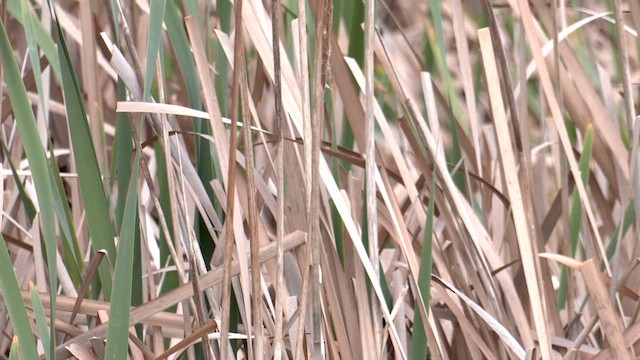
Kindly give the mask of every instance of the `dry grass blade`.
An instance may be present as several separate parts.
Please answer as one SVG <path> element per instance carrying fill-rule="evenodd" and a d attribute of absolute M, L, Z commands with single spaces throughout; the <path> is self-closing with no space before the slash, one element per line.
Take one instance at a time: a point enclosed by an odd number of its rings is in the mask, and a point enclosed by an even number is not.
<path fill-rule="evenodd" d="M 479 306 L 457 289 L 453 287 L 445 281 L 434 275 L 434 279 L 438 281 L 443 287 L 455 293 L 459 297 L 476 312 L 478 313 L 483 320 L 487 322 L 492 329 L 500 336 L 501 340 L 505 342 L 513 353 L 519 358 L 524 358 L 525 351 L 515 338 L 497 321 L 487 313 Z"/>
<path fill-rule="evenodd" d="M 318 0 L 316 4 L 316 31 L 315 36 L 316 42 L 314 60 L 313 93 L 312 134 L 311 138 L 312 148 L 311 183 L 310 206 L 307 229 L 310 239 L 310 264 L 311 268 L 309 281 L 310 285 L 311 330 L 312 343 L 310 352 L 315 359 L 321 356 L 321 333 L 322 321 L 320 300 L 321 302 L 320 257 L 321 246 L 320 221 L 320 191 L 319 187 L 320 167 L 320 146 L 324 121 L 324 96 L 327 64 L 330 51 L 328 35 L 330 33 L 333 5 L 331 0 Z"/>
<path fill-rule="evenodd" d="M 221 124 L 221 116 L 213 81 L 209 68 L 196 18 L 191 16 L 185 19 L 186 26 L 191 40 L 191 44 L 195 55 L 195 60 L 210 118 L 210 122 L 214 137 L 224 182 L 229 192 L 227 206 L 227 220 L 225 224 L 226 235 L 224 259 L 225 277 L 223 287 L 223 298 L 221 328 L 222 332 L 221 346 L 222 356 L 227 359 L 229 355 L 229 341 L 228 337 L 230 313 L 231 284 L 230 273 L 231 260 L 233 252 L 234 230 L 233 221 L 235 201 L 235 148 L 228 147 L 235 144 L 235 130 L 237 118 L 232 118 L 232 138 L 230 143 L 225 131 Z"/>
<path fill-rule="evenodd" d="M 234 246 L 234 227 L 236 183 L 236 160 L 237 138 L 237 125 L 239 114 L 239 108 L 240 90 L 243 85 L 239 83 L 241 69 L 244 65 L 241 62 L 242 58 L 240 48 L 244 46 L 242 34 L 242 12 L 243 0 L 235 1 L 234 7 L 235 21 L 235 33 L 236 35 L 234 51 L 234 70 L 232 86 L 231 90 L 232 94 L 232 111 L 228 169 L 227 188 L 227 201 L 226 208 L 227 216 L 225 224 L 226 236 L 225 243 L 224 262 L 225 276 L 223 284 L 222 315 L 221 346 L 221 355 L 224 360 L 233 357 L 230 353 L 229 333 L 231 313 L 231 276 L 230 272 Z M 250 328 L 248 333 L 251 334 Z"/>
<path fill-rule="evenodd" d="M 299 82 L 302 105 L 302 113 L 304 148 L 304 172 L 306 177 L 305 182 L 305 215 L 309 220 L 311 208 L 313 161 L 313 144 L 311 140 L 313 137 L 313 132 L 311 116 L 309 68 L 309 49 L 307 27 L 306 0 L 298 0 L 298 23 L 299 61 Z M 308 308 L 306 304 L 308 303 L 310 268 L 308 265 L 303 265 L 303 287 L 300 299 L 300 313 L 298 323 L 297 335 L 295 339 L 295 358 L 299 358 L 303 357 L 303 341 L 305 334 L 306 317 Z M 306 260 L 310 260 L 309 255 Z"/>
<path fill-rule="evenodd" d="M 375 19 L 374 8 L 374 0 L 366 0 L 365 29 L 365 89 L 364 94 L 365 102 L 365 137 L 366 141 L 365 150 L 366 163 L 365 170 L 366 218 L 369 249 L 369 254 L 373 268 L 374 273 L 379 273 L 379 254 L 376 187 L 375 121 L 374 118 L 374 54 L 373 49 L 374 35 L 374 23 Z M 376 352 L 380 347 L 382 332 L 381 325 L 378 321 L 374 321 L 374 341 Z M 381 318 L 380 314 L 379 305 L 372 293 L 372 309 L 374 318 Z"/>
<path fill-rule="evenodd" d="M 476 97 L 473 85 L 472 64 L 470 57 L 469 48 L 464 30 L 465 20 L 461 0 L 454 0 L 452 3 L 452 23 L 456 46 L 456 50 L 458 53 L 458 60 L 460 64 L 461 76 L 465 97 L 472 138 L 476 155 L 476 167 L 480 175 L 482 174 L 482 155 L 480 138 L 480 125 L 476 103 Z"/>
<path fill-rule="evenodd" d="M 86 299 L 78 306 L 75 298 L 64 296 L 60 296 L 56 305 L 61 312 L 67 312 L 71 314 L 77 314 L 89 316 L 97 316 L 100 311 L 109 311 L 109 303 L 104 301 L 90 300 Z M 159 311 L 141 320 L 142 323 L 152 325 L 165 326 L 170 333 L 179 333 L 185 319 L 182 315 L 175 314 L 168 312 Z M 26 306 L 32 306 L 30 297 L 27 290 L 22 290 L 21 294 Z M 51 305 L 48 299 L 45 298 L 46 293 L 40 293 L 42 299 L 42 303 L 45 309 L 49 309 Z"/>
<path fill-rule="evenodd" d="M 130 324 L 136 324 L 149 317 L 180 302 L 193 296 L 193 286 L 190 284 L 185 284 L 131 311 Z M 59 359 L 69 355 L 65 347 L 72 343 L 83 343 L 94 337 L 101 337 L 106 334 L 107 324 L 103 324 L 58 346 L 56 350 L 56 355 Z M 201 276 L 199 280 L 201 289 L 205 289 L 222 283 L 225 275 L 223 268 L 218 268 Z M 293 249 L 305 243 L 307 237 L 305 233 L 298 231 L 288 235 L 283 242 L 283 246 L 286 251 Z M 274 244 L 262 248 L 260 252 L 260 259 L 261 263 L 275 258 L 276 254 L 276 248 Z M 238 261 L 233 261 L 231 268 L 231 275 L 234 276 L 240 272 L 240 267 Z"/>
<path fill-rule="evenodd" d="M 528 222 L 532 220 L 527 218 L 525 210 L 519 181 L 517 176 L 518 172 L 511 141 L 502 99 L 497 68 L 493 52 L 491 37 L 488 29 L 480 29 L 478 33 L 481 49 L 485 73 L 485 79 L 490 95 L 491 105 L 498 143 L 501 155 L 503 171 L 512 209 L 520 253 L 533 312 L 534 320 L 538 335 L 543 359 L 551 359 L 551 347 L 546 320 L 546 310 L 540 290 L 540 278 L 538 258 L 534 240 L 529 231 L 530 227 Z"/>
<path fill-rule="evenodd" d="M 573 154 L 566 129 L 562 121 L 562 117 L 560 109 L 555 97 L 549 73 L 542 57 L 538 40 L 532 19 L 533 18 L 529 4 L 522 0 L 518 0 L 518 4 L 522 12 L 524 26 L 527 39 L 530 44 L 540 75 L 540 80 L 552 114 L 552 118 L 568 160 L 571 173 L 576 181 L 576 187 L 586 212 L 588 221 L 593 234 L 593 246 L 596 250 L 600 260 L 604 262 L 607 273 L 611 272 L 608 260 L 604 252 L 603 243 L 597 228 L 595 216 L 589 202 L 585 187 L 580 180 L 580 172 L 574 155 Z"/>
<path fill-rule="evenodd" d="M 635 113 L 634 98 L 631 80 L 629 60 L 629 52 L 626 37 L 625 24 L 623 16 L 622 4 L 620 0 L 613 0 L 614 15 L 617 32 L 617 44 L 620 51 L 620 59 L 622 70 L 622 83 L 623 83 L 625 110 L 628 129 L 634 129 L 633 122 L 635 118 Z"/>
<path fill-rule="evenodd" d="M 612 358 L 619 359 L 631 359 L 632 357 L 624 338 L 622 331 L 622 326 L 614 311 L 613 305 L 609 298 L 608 292 L 602 282 L 600 282 L 600 273 L 593 259 L 582 263 L 579 268 L 584 278 L 590 280 L 585 282 L 596 308 L 604 331 L 609 341 L 612 353 Z"/>
<path fill-rule="evenodd" d="M 259 256 L 260 247 L 259 236 L 256 191 L 256 183 L 254 167 L 255 165 L 252 135 L 250 126 L 251 122 L 251 112 L 249 108 L 249 103 L 250 99 L 246 71 L 244 66 L 239 70 L 240 74 L 241 97 L 243 124 L 248 124 L 243 129 L 243 137 L 246 155 L 246 168 L 248 188 L 247 201 L 248 218 L 247 223 L 249 230 L 250 237 L 252 290 L 251 299 L 253 319 L 252 320 L 252 331 L 255 337 L 249 341 L 250 356 L 257 360 L 262 360 L 264 356 L 264 329 L 262 317 L 262 293 L 261 284 L 262 278 L 260 269 Z M 239 64 L 245 64 L 245 53 L 243 47 L 239 47 Z"/>
<path fill-rule="evenodd" d="M 104 142 L 104 126 L 100 114 L 103 110 L 101 105 L 102 99 L 99 95 L 98 86 L 97 82 L 88 81 L 84 83 L 84 90 L 87 95 L 88 108 L 89 122 L 91 125 L 91 134 L 97 149 L 96 154 L 98 163 L 104 173 L 106 169 L 106 148 Z M 82 70 L 84 78 L 91 78 L 93 74 L 97 74 L 97 50 L 93 17 L 91 13 L 91 3 L 87 2 L 80 2 L 80 12 L 82 40 Z"/>
<path fill-rule="evenodd" d="M 155 360 L 161 360 L 165 359 L 174 354 L 186 348 L 199 338 L 204 337 L 219 325 L 214 321 L 210 321 L 209 323 L 204 325 L 196 330 L 191 334 L 169 349 L 155 358 Z"/>
<path fill-rule="evenodd" d="M 284 198 L 284 135 L 286 123 L 285 116 L 282 106 L 282 83 L 280 53 L 280 38 L 279 34 L 280 24 L 280 1 L 272 1 L 271 8 L 272 47 L 273 51 L 274 67 L 274 90 L 276 141 L 277 142 L 275 172 L 276 172 L 277 196 L 277 201 L 276 220 L 277 224 L 276 237 L 277 250 L 276 267 L 277 265 L 275 290 L 276 294 L 275 315 L 274 358 L 277 360 L 284 358 L 283 330 L 284 296 L 285 289 L 283 287 L 284 255 L 282 249 L 282 242 L 285 231 Z"/>
<path fill-rule="evenodd" d="M 152 113 L 173 115 L 206 119 L 209 120 L 211 116 L 206 112 L 197 110 L 183 106 L 171 104 L 153 103 L 130 101 L 123 102 L 118 102 L 116 106 L 116 111 L 126 113 Z M 255 126 L 248 126 L 253 131 L 265 134 L 272 134 L 268 131 Z M 231 120 L 222 116 L 222 122 L 227 125 L 231 125 Z M 237 126 L 244 127 L 244 123 L 237 122 Z"/>
<path fill-rule="evenodd" d="M 218 157 L 225 185 L 228 184 L 230 150 L 229 149 L 229 139 L 225 129 L 222 125 L 222 117 L 214 86 L 214 81 L 210 72 L 209 65 L 206 57 L 200 32 L 198 28 L 197 21 L 194 17 L 187 17 L 185 20 L 187 30 L 189 34 L 200 81 L 203 91 L 206 107 L 209 114 L 210 124 L 212 129 L 216 147 L 218 150 Z"/>

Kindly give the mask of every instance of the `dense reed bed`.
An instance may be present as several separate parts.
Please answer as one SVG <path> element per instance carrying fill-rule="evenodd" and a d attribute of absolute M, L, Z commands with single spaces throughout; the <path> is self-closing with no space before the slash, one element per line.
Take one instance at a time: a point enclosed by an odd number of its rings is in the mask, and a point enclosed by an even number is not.
<path fill-rule="evenodd" d="M 0 357 L 12 359 L 179 359 L 302 359 L 306 358 L 355 359 L 633 359 L 640 352 L 639 291 L 640 180 L 638 107 L 640 3 L 633 1 L 349 0 L 126 1 L 8 0 L 0 2 L 0 140 L 1 146 Z"/>

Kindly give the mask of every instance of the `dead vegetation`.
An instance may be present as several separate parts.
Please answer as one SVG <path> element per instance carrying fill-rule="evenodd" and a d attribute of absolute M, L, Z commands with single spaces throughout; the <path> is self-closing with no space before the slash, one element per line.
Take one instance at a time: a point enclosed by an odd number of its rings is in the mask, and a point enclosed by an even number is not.
<path fill-rule="evenodd" d="M 0 248 L 0 353 L 3 358 L 158 359 L 196 358 L 467 359 L 632 359 L 640 352 L 638 241 L 640 221 L 638 146 L 640 135 L 637 101 L 640 7 L 636 1 L 447 1 L 383 0 L 213 1 L 6 1 L 1 2 L 0 75 L 2 166 L 2 236 Z"/>

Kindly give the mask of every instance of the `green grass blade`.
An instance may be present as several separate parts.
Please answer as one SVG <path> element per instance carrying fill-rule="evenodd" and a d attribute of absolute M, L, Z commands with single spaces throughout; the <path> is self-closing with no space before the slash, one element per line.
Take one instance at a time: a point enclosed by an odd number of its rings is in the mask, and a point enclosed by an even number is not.
<path fill-rule="evenodd" d="M 199 83 L 196 68 L 179 10 L 173 2 L 168 2 L 167 7 L 166 24 L 172 45 L 175 49 L 176 55 L 192 107 L 198 109 L 202 108 L 202 100 L 200 96 Z M 217 157 L 214 146 L 209 142 L 197 137 L 195 141 L 196 161 L 197 172 L 210 198 L 216 199 L 209 184 L 220 172 L 215 161 Z M 195 221 L 195 232 L 201 246 L 201 250 L 205 257 L 205 262 L 209 264 L 214 248 L 214 242 L 207 230 L 201 217 L 197 213 Z M 228 99 L 229 85 L 227 80 L 222 84 L 223 79 L 228 79 L 228 63 L 220 60 L 215 66 L 219 76 L 216 76 L 216 85 L 218 92 L 220 105 L 223 112 Z M 217 8 L 221 21 L 220 25 L 223 30 L 229 25 L 232 18 L 231 5 L 228 1 L 220 1 Z M 194 131 L 201 134 L 210 135 L 211 129 L 208 121 L 200 119 L 194 119 Z M 214 53 L 223 53 L 220 44 L 216 41 L 213 48 Z"/>
<path fill-rule="evenodd" d="M 432 193 L 429 199 L 425 229 L 422 252 L 418 280 L 418 284 L 423 301 L 429 312 L 431 283 L 432 265 L 433 226 L 435 203 L 434 205 L 435 194 L 436 193 Z M 417 308 L 414 313 L 414 328 L 412 338 L 412 359 L 416 360 L 421 359 L 426 359 L 428 354 L 428 344 L 425 329 L 425 325 L 422 320 L 422 316 Z M 435 192 L 435 177 L 433 178 L 431 189 Z"/>
<path fill-rule="evenodd" d="M 154 146 L 156 150 L 157 162 L 157 174 L 159 193 L 159 203 L 163 210 L 167 223 L 167 227 L 170 232 L 173 228 L 173 219 L 171 211 L 168 177 L 166 165 L 166 160 L 160 144 L 156 143 Z M 159 243 L 160 257 L 160 263 L 169 265 L 174 264 L 169 247 L 166 241 L 174 238 L 174 234 L 167 234 L 161 230 Z M 176 272 L 168 272 L 163 283 L 161 292 L 164 293 L 179 286 L 179 280 Z M 173 307 L 167 311 L 175 312 L 175 307 Z"/>
<path fill-rule="evenodd" d="M 150 2 L 150 18 L 148 36 L 147 57 L 143 96 L 143 101 L 148 101 L 150 95 L 151 85 L 155 71 L 157 57 L 161 42 L 163 31 L 162 27 L 164 20 L 166 4 L 166 0 L 154 0 Z"/>
<path fill-rule="evenodd" d="M 112 360 L 126 359 L 128 350 L 128 337 L 133 276 L 134 246 L 136 235 L 138 212 L 138 180 L 140 153 L 138 148 L 135 159 L 125 208 L 122 228 L 118 250 L 118 257 L 115 264 L 114 284 L 119 291 L 113 292 L 111 296 L 110 317 L 108 329 L 106 355 L 105 359 Z"/>
<path fill-rule="evenodd" d="M 577 248 L 578 238 L 582 225 L 582 206 L 577 191 L 574 189 L 572 196 L 573 203 L 570 216 L 571 220 L 571 225 L 570 230 L 572 249 L 572 256 L 574 255 Z M 583 148 L 583 152 L 579 162 L 579 166 L 583 184 L 587 185 L 590 172 L 589 167 L 592 158 L 593 136 L 593 126 L 589 125 L 585 133 Z"/>
<path fill-rule="evenodd" d="M 0 235 L 0 291 L 3 297 L 3 301 L 6 306 L 15 332 L 21 344 L 26 345 L 21 347 L 23 354 L 23 358 L 30 359 L 37 359 L 36 346 L 31 330 L 30 324 L 21 295 L 20 291 L 5 241 L 1 233 Z M 4 26 L 2 30 L 4 33 Z"/>
<path fill-rule="evenodd" d="M 21 359 L 20 352 L 20 344 L 17 337 L 14 336 L 11 347 L 9 358 L 9 360 L 19 360 Z"/>
<path fill-rule="evenodd" d="M 199 2 L 196 0 L 187 0 L 185 1 L 188 14 L 185 14 L 185 16 L 189 15 L 193 15 L 195 16 L 200 26 L 202 23 L 202 16 Z M 221 3 L 226 1 L 218 1 L 217 4 Z"/>
<path fill-rule="evenodd" d="M 44 91 L 41 74 L 40 59 L 38 53 L 37 41 L 34 22 L 34 17 L 30 16 L 28 5 L 26 0 L 21 0 L 22 16 L 24 20 L 24 26 L 28 47 L 28 51 L 29 57 L 32 67 L 40 104 L 42 108 L 42 113 L 45 114 L 46 119 L 48 116 L 48 103 L 44 98 Z"/>
<path fill-rule="evenodd" d="M 112 158 L 112 181 L 117 181 L 117 195 L 114 213 L 114 220 L 116 229 L 120 229 L 123 221 L 125 204 L 126 204 L 127 188 L 128 180 L 131 174 L 131 156 L 133 149 L 133 140 L 130 121 L 127 113 L 118 113 L 116 123 L 116 131 L 114 139 Z M 119 79 L 118 88 L 118 99 L 124 102 L 126 92 L 123 81 Z"/>
<path fill-rule="evenodd" d="M 50 295 L 51 309 L 51 317 L 55 318 L 57 279 L 57 270 L 56 259 L 57 245 L 55 219 L 55 214 L 53 210 L 53 198 L 50 183 L 50 174 L 48 164 L 31 107 L 24 84 L 5 29 L 4 23 L 0 22 L 0 62 L 3 66 L 5 79 L 8 89 L 9 96 L 20 134 L 23 141 L 25 151 L 32 173 L 41 215 L 49 276 Z M 51 326 L 51 338 L 55 336 L 54 330 Z M 11 264 L 10 260 L 7 264 Z"/>
<path fill-rule="evenodd" d="M 612 240 L 607 247 L 606 253 L 608 259 L 612 259 L 616 249 L 618 242 L 618 240 L 623 238 L 627 233 L 633 223 L 635 216 L 635 212 L 634 203 L 630 202 L 627 207 L 624 214 L 623 218 L 621 222 L 616 228 L 612 235 Z M 622 230 L 622 234 L 618 233 Z"/>
<path fill-rule="evenodd" d="M 76 286 L 80 286 L 82 282 L 81 274 L 84 264 L 84 260 L 81 252 L 72 218 L 71 211 L 69 206 L 56 159 L 53 153 L 53 146 L 50 144 L 50 152 L 52 181 L 51 185 L 52 189 L 57 189 L 53 193 L 54 208 L 57 216 L 62 238 L 62 242 L 67 268 L 73 281 Z"/>
<path fill-rule="evenodd" d="M 109 210 L 93 143 L 81 94 L 61 26 L 56 22 L 56 26 L 59 44 L 58 49 L 60 53 L 63 89 L 73 152 L 77 169 L 81 195 L 84 202 L 88 227 L 92 240 L 92 244 L 95 251 L 102 249 L 106 250 L 111 261 L 115 261 L 116 255 L 114 240 L 115 231 L 110 217 Z M 111 293 L 111 277 L 106 263 L 101 265 L 99 273 L 101 282 L 108 297 Z"/>
<path fill-rule="evenodd" d="M 172 43 L 176 50 L 178 61 L 185 80 L 190 101 L 195 108 L 202 108 L 202 101 L 198 84 L 197 72 L 181 18 L 175 5 L 168 3 L 167 12 L 167 25 Z M 220 172 L 217 162 L 216 148 L 209 142 L 198 137 L 195 139 L 196 167 L 198 175 L 211 199 L 216 199 L 209 184 Z M 215 64 L 218 75 L 215 79 L 215 84 L 222 113 L 224 113 L 227 102 L 230 85 L 228 81 L 228 70 L 229 66 L 226 61 L 220 61 Z M 201 250 L 205 257 L 205 262 L 209 264 L 215 245 L 200 215 L 196 214 L 195 225 L 195 232 L 201 246 Z M 217 10 L 221 21 L 220 25 L 223 30 L 230 25 L 230 21 L 233 17 L 231 4 L 227 1 L 219 1 Z M 211 129 L 209 121 L 194 118 L 194 132 L 211 136 Z M 216 39 L 213 43 L 213 53 L 222 54 L 222 47 Z"/>
<path fill-rule="evenodd" d="M 579 165 L 581 173 L 582 180 L 585 185 L 587 185 L 589 180 L 590 172 L 590 164 L 592 159 L 593 149 L 593 141 L 594 129 L 592 124 L 589 124 L 586 129 L 583 150 Z"/>
<path fill-rule="evenodd" d="M 574 189 L 571 195 L 571 207 L 569 217 L 570 225 L 569 229 L 570 233 L 571 251 L 570 256 L 575 256 L 579 241 L 579 236 L 581 231 L 583 220 L 583 208 L 577 190 Z M 582 155 L 580 159 L 579 166 L 583 183 L 587 186 L 590 172 L 590 165 L 592 157 L 593 147 L 593 125 L 588 125 L 584 138 Z M 567 271 L 564 267 L 561 276 L 560 287 L 558 293 L 558 303 L 560 308 L 564 308 L 566 304 L 567 288 Z"/>
<path fill-rule="evenodd" d="M 462 151 L 460 143 L 459 136 L 465 136 L 462 134 L 458 134 L 456 129 L 455 122 L 463 120 L 461 106 L 458 99 L 450 71 L 447 68 L 446 56 L 447 57 L 445 37 L 443 25 L 442 8 L 441 0 L 429 0 L 429 7 L 435 31 L 436 43 L 433 49 L 435 57 L 435 62 L 439 73 L 444 79 L 445 88 L 447 100 L 453 114 L 453 116 L 450 120 L 452 143 L 451 149 L 447 152 L 446 156 L 449 163 L 456 164 L 462 159 Z M 467 187 L 464 173 L 460 172 L 453 176 L 454 181 L 459 189 L 463 194 L 467 194 Z"/>
<path fill-rule="evenodd" d="M 220 61 L 216 63 L 216 69 L 218 76 L 215 77 L 216 92 L 218 96 L 220 109 L 223 114 L 227 112 L 227 105 L 229 102 L 231 85 L 229 82 L 232 76 L 230 76 L 230 64 L 225 61 Z M 218 1 L 220 5 L 218 9 L 219 13 L 221 30 L 229 35 L 233 31 L 231 19 L 233 19 L 233 4 L 229 1 Z M 221 45 L 217 38 L 216 38 L 211 41 L 213 44 L 213 54 L 223 54 L 223 50 Z M 215 147 L 210 145 L 215 150 Z"/>
<path fill-rule="evenodd" d="M 344 3 L 344 6 L 348 6 L 351 8 L 345 12 L 345 21 L 346 19 L 346 15 L 350 14 L 349 25 L 349 39 L 348 56 L 354 58 L 362 69 L 364 66 L 364 55 L 365 51 L 364 44 L 364 30 L 362 26 L 364 22 L 364 16 L 365 10 L 363 1 L 350 1 Z"/>
<path fill-rule="evenodd" d="M 33 12 L 27 10 L 26 15 L 30 19 L 29 23 L 33 26 L 32 31 L 34 35 L 33 37 L 46 56 L 56 76 L 60 79 L 61 75 L 58 53 L 54 42 L 49 34 L 42 24 Z M 21 0 L 9 0 L 7 8 L 9 13 L 23 25 L 26 30 L 28 25 L 27 25 L 23 14 Z"/>
<path fill-rule="evenodd" d="M 182 76 L 184 78 L 185 84 L 191 105 L 194 109 L 202 109 L 202 102 L 198 85 L 199 81 L 196 75 L 195 64 L 189 45 L 189 41 L 187 37 L 179 10 L 176 4 L 172 0 L 166 4 L 165 23 L 171 43 L 174 48 Z"/>
<path fill-rule="evenodd" d="M 16 169 L 10 156 L 7 156 L 6 159 L 10 167 L 12 174 L 14 180 L 24 207 L 30 222 L 31 223 L 37 214 L 37 210 L 32 200 L 26 192 L 21 180 L 17 173 Z M 1 141 L 2 149 L 6 155 L 10 153 L 4 141 Z"/>
<path fill-rule="evenodd" d="M 30 295 L 35 316 L 37 325 L 45 351 L 47 359 L 53 359 L 51 348 L 51 343 L 49 334 L 47 330 L 47 320 L 43 304 L 39 294 L 33 283 L 30 283 Z"/>

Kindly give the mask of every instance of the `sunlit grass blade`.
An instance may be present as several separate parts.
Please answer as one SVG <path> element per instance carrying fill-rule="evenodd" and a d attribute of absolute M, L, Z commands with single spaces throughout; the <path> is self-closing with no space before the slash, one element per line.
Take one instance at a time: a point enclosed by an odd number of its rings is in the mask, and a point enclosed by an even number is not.
<path fill-rule="evenodd" d="M 114 240 L 115 232 L 109 211 L 101 176 L 82 98 L 66 43 L 64 35 L 59 23 L 57 21 L 55 26 L 58 36 L 58 49 L 61 61 L 62 82 L 72 147 L 78 174 L 78 179 L 86 213 L 87 222 L 94 251 L 105 249 L 111 261 L 115 261 L 116 255 Z M 107 296 L 111 295 L 111 278 L 107 265 L 103 264 L 100 268 L 100 280 Z"/>
<path fill-rule="evenodd" d="M 0 233 L 0 292 L 2 295 L 4 303 L 7 308 L 15 333 L 20 342 L 25 345 L 21 348 L 24 358 L 29 359 L 37 359 L 36 345 L 32 334 L 29 320 L 26 312 L 25 307 L 12 265 L 12 262 L 4 238 Z"/>

